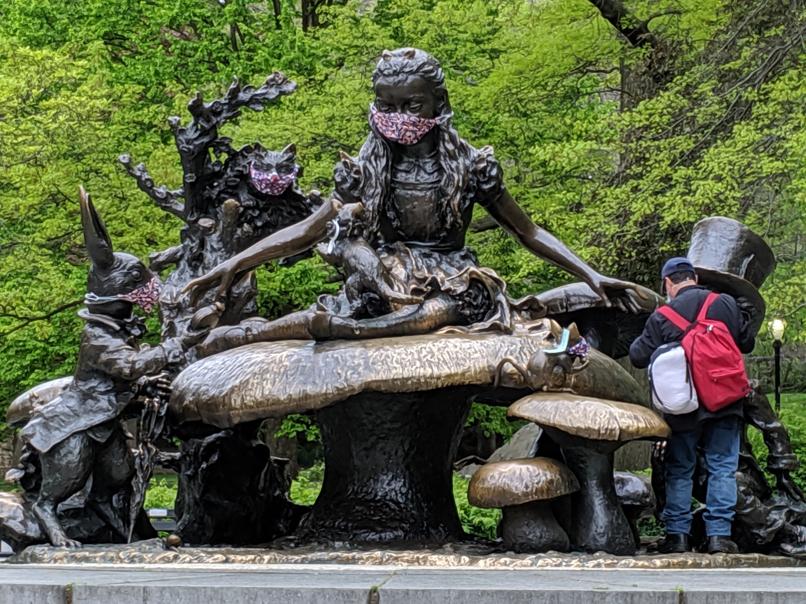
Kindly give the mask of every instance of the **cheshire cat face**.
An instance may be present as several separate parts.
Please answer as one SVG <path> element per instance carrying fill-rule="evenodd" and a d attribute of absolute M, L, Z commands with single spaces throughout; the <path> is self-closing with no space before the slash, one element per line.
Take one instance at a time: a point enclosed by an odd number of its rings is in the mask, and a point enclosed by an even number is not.
<path fill-rule="evenodd" d="M 296 150 L 293 144 L 280 151 L 265 150 L 256 146 L 252 160 L 249 165 L 249 174 L 251 186 L 257 191 L 265 195 L 278 196 L 284 193 L 295 181 L 300 170 L 296 162 Z"/>

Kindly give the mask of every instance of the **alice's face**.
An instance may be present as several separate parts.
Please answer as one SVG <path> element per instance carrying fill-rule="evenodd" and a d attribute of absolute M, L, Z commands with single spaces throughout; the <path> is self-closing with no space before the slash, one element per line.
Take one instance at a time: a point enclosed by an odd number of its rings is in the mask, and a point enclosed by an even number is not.
<path fill-rule="evenodd" d="M 382 77 L 375 83 L 375 106 L 381 113 L 401 113 L 419 116 L 425 118 L 433 118 L 437 116 L 438 100 L 435 95 L 431 84 L 420 76 L 398 76 L 388 78 Z"/>

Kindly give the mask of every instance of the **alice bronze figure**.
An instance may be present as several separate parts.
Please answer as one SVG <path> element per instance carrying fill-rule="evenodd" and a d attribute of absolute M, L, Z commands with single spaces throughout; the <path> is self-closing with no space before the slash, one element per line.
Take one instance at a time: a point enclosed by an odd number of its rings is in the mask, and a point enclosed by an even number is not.
<path fill-rule="evenodd" d="M 289 339 L 369 338 L 427 333 L 446 326 L 511 329 L 513 305 L 506 295 L 504 281 L 490 269 L 478 266 L 474 253 L 464 245 L 474 205 L 478 202 L 527 249 L 585 281 L 600 297 L 626 309 L 638 309 L 635 285 L 599 274 L 551 234 L 535 225 L 504 187 L 502 171 L 489 146 L 477 150 L 459 136 L 451 121 L 452 115 L 442 69 L 433 57 L 421 50 L 407 48 L 384 52 L 373 75 L 375 98 L 369 109 L 370 132 L 357 158 L 359 178 L 347 173 L 343 162 L 336 167 L 336 196 L 343 200 L 360 200 L 364 207 L 360 228 L 351 227 L 362 234 L 343 239 L 341 258 L 346 275 L 361 274 L 363 283 L 377 285 L 351 295 L 323 296 L 313 308 L 272 321 L 250 320 L 247 325 L 214 329 L 202 347 L 204 355 L 254 341 Z M 189 283 L 186 289 L 203 291 L 218 284 L 230 284 L 237 276 L 271 259 L 295 254 L 332 233 L 314 216 L 267 238 Z M 391 291 L 393 296 L 378 294 Z"/>

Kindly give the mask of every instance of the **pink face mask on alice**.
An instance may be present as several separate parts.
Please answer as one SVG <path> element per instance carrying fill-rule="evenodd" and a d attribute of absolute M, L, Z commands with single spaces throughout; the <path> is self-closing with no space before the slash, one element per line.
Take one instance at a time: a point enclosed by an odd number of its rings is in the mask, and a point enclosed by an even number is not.
<path fill-rule="evenodd" d="M 371 104 L 370 111 L 370 123 L 382 136 L 388 140 L 405 145 L 411 145 L 420 141 L 439 121 L 435 118 L 424 118 L 419 116 L 402 113 L 385 113 L 378 110 L 375 106 Z"/>

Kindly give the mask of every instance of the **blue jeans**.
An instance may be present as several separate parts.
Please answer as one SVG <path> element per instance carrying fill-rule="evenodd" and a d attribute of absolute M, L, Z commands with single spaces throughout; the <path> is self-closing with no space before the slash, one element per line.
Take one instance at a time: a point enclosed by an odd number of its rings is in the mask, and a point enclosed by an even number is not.
<path fill-rule="evenodd" d="M 672 433 L 668 440 L 666 450 L 666 502 L 662 517 L 668 534 L 689 534 L 692 520 L 691 500 L 692 496 L 693 476 L 696 466 L 698 445 L 702 451 L 707 477 L 706 510 L 703 517 L 707 536 L 730 536 L 737 498 L 736 476 L 740 439 L 740 418 L 735 415 L 702 421 L 694 430 Z"/>

